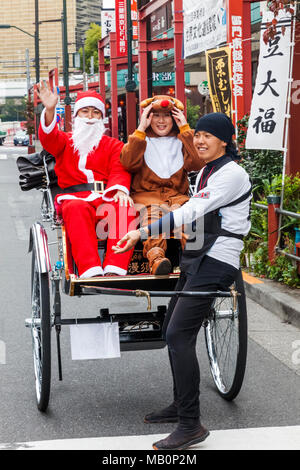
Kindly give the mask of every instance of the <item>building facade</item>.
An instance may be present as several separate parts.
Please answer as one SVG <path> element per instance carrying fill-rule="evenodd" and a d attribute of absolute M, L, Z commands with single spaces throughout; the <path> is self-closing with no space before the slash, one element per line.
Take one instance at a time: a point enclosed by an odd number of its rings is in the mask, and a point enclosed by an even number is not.
<path fill-rule="evenodd" d="M 76 46 L 77 50 L 81 47 L 83 42 L 85 38 L 85 32 L 89 29 L 90 23 L 95 23 L 101 26 L 101 14 L 102 0 L 76 0 Z"/>
<path fill-rule="evenodd" d="M 58 67 L 60 76 L 63 71 L 62 38 L 62 25 L 61 20 L 63 8 L 63 0 L 38 0 L 39 18 L 39 35 L 40 79 L 46 79 L 51 68 Z M 29 49 L 29 57 L 31 82 L 35 82 L 35 38 L 15 28 L 6 29 L 0 28 L 0 81 L 5 80 L 26 80 L 26 49 Z M 67 15 L 68 49 L 69 54 L 75 52 L 82 44 L 82 39 L 91 22 L 101 23 L 101 8 L 102 0 L 67 0 Z M 33 35 L 35 34 L 35 0 L 5 0 L 5 8 L 1 7 L 1 15 L 0 24 L 15 26 Z M 70 61 L 70 70 L 72 70 L 72 61 Z"/>

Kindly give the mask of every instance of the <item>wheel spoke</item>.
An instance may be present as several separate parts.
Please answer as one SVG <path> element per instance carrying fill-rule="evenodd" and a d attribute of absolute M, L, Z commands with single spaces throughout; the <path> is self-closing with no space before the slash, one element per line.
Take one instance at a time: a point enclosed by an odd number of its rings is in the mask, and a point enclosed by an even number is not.
<path fill-rule="evenodd" d="M 240 357 L 240 350 L 241 332 L 240 317 L 241 313 L 240 306 L 243 305 L 243 340 L 246 341 L 247 328 L 246 317 L 245 302 L 241 303 L 239 299 L 237 303 L 237 311 L 233 310 L 233 297 L 227 297 L 225 298 L 216 298 L 212 306 L 212 314 L 208 317 L 205 329 L 205 336 L 211 372 L 219 393 L 226 398 L 230 396 L 236 396 L 241 386 L 245 368 L 246 354 L 246 343 L 243 348 L 244 354 Z"/>
<path fill-rule="evenodd" d="M 35 254 L 33 252 L 32 277 L 32 323 L 31 330 L 33 353 L 34 370 L 35 378 L 35 385 L 38 408 L 44 412 L 48 404 L 50 388 L 50 333 L 51 329 L 50 324 L 50 308 L 49 285 L 48 275 L 40 274 L 37 270 Z"/>

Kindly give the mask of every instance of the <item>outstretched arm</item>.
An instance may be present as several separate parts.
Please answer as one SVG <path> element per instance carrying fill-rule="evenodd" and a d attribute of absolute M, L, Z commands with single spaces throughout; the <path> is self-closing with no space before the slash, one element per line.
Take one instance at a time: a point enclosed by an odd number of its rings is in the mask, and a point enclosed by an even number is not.
<path fill-rule="evenodd" d="M 180 131 L 178 137 L 183 144 L 184 167 L 186 171 L 198 171 L 204 167 L 205 163 L 201 161 L 199 157 L 196 149 L 193 143 L 194 131 L 190 127 L 187 121 L 183 112 L 176 108 L 172 109 L 172 115 Z"/>
<path fill-rule="evenodd" d="M 46 83 L 42 82 L 37 86 L 37 91 L 40 99 L 44 107 L 41 117 L 39 132 L 39 138 L 44 149 L 56 157 L 63 151 L 66 141 L 66 134 L 58 129 L 56 123 L 56 107 L 58 100 L 58 96 L 56 87 L 52 92 L 51 90 L 49 82 Z"/>
<path fill-rule="evenodd" d="M 146 135 L 145 131 L 149 126 L 151 122 L 152 118 L 152 113 L 150 113 L 152 107 L 152 103 L 145 108 L 141 117 L 140 123 L 137 129 L 133 134 L 129 136 L 127 144 L 123 147 L 120 158 L 121 162 L 126 169 L 132 173 L 136 173 L 139 172 L 143 163 L 143 158 L 146 148 Z"/>
<path fill-rule="evenodd" d="M 46 126 L 49 126 L 52 122 L 54 118 L 56 106 L 58 102 L 58 96 L 56 86 L 52 92 L 51 90 L 49 82 L 44 83 L 43 81 L 38 85 L 37 86 L 37 92 L 40 99 L 46 110 L 45 115 L 45 122 Z"/>

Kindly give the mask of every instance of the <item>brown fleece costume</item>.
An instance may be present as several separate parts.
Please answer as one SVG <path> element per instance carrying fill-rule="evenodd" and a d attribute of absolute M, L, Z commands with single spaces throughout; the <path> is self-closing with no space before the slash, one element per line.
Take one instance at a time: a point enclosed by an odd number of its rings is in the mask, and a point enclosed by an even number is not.
<path fill-rule="evenodd" d="M 175 125 L 167 137 L 161 137 L 154 133 L 150 125 L 145 132 L 137 130 L 129 136 L 128 143 L 123 147 L 120 158 L 122 164 L 132 175 L 131 196 L 137 208 L 141 205 L 146 206 L 147 210 L 141 211 L 141 226 L 153 222 L 166 213 L 184 204 L 189 198 L 188 193 L 189 187 L 188 172 L 200 170 L 203 166 L 193 144 L 194 131 L 187 124 L 179 128 Z M 166 156 L 164 145 L 168 145 L 168 140 L 163 145 L 160 140 L 176 136 L 182 143 L 182 150 L 180 144 L 173 139 L 169 139 L 172 146 L 177 148 L 177 154 L 173 156 L 177 162 L 174 174 L 170 169 L 171 174 L 167 178 L 159 176 L 160 171 L 155 169 L 155 159 L 162 159 L 163 155 L 155 154 L 153 159 L 153 149 L 151 160 L 152 170 L 146 162 L 147 158 L 146 151 L 148 146 L 163 151 Z M 167 247 L 167 243 L 163 236 L 148 238 L 144 243 L 144 254 L 149 260 L 151 272 L 154 272 L 153 263 L 157 257 L 163 258 Z M 141 103 L 141 107 L 145 107 L 153 101 L 153 110 L 169 112 L 175 106 L 183 111 L 183 106 L 181 102 L 168 96 L 156 96 Z M 159 251 L 152 249 L 159 247 Z M 179 162 L 182 157 L 182 163 Z"/>

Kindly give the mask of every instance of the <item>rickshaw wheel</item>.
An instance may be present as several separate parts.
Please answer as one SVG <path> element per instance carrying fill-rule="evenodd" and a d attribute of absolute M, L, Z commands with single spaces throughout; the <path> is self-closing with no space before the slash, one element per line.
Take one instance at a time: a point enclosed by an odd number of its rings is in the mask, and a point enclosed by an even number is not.
<path fill-rule="evenodd" d="M 242 274 L 240 269 L 238 277 L 235 283 L 235 288 L 239 294 L 235 312 L 234 309 L 233 297 L 219 298 L 215 298 L 212 308 L 212 313 L 206 321 L 204 325 L 205 337 L 211 373 L 218 392 L 223 398 L 229 401 L 233 400 L 238 394 L 241 388 L 243 381 L 246 367 L 247 349 L 247 315 L 245 294 Z"/>
<path fill-rule="evenodd" d="M 51 335 L 50 312 L 50 298 L 49 273 L 39 273 L 37 263 L 35 250 L 33 247 L 32 256 L 31 289 L 32 295 L 32 324 L 31 329 L 34 366 L 36 390 L 37 406 L 40 411 L 45 411 L 48 407 L 50 392 L 51 368 Z"/>

